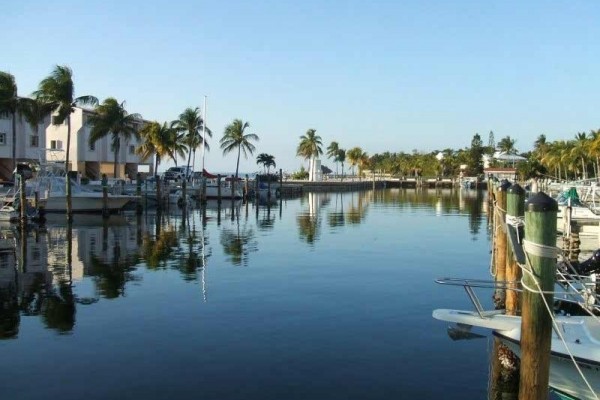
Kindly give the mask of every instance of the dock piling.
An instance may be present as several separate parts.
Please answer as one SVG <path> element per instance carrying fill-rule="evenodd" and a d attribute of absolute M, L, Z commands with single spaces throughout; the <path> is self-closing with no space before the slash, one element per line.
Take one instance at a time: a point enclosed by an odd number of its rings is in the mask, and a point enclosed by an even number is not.
<path fill-rule="evenodd" d="M 525 238 L 523 242 L 527 263 L 523 275 L 522 315 L 521 332 L 521 362 L 519 400 L 534 400 L 546 398 L 548 393 L 552 324 L 552 316 L 553 292 L 556 270 L 556 234 L 557 202 L 542 192 L 531 197 L 525 205 Z"/>
<path fill-rule="evenodd" d="M 506 224 L 514 226 L 518 234 L 519 239 L 523 239 L 523 222 L 525 203 L 525 190 L 519 185 L 515 183 L 507 189 L 507 201 Z M 507 246 L 506 269 L 506 280 L 510 282 L 508 286 L 517 290 L 519 281 L 521 277 L 521 272 L 513 251 L 511 246 Z M 506 292 L 505 305 L 507 315 L 517 315 L 519 308 L 519 292 L 508 289 Z"/>

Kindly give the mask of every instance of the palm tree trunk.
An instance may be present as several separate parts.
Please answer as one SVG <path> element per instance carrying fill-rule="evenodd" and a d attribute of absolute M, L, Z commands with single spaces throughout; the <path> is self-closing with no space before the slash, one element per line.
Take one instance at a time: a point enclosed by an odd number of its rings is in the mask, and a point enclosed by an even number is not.
<path fill-rule="evenodd" d="M 585 164 L 584 159 L 585 158 L 581 157 L 582 169 L 582 178 L 585 180 L 587 177 L 587 173 Z"/>
<path fill-rule="evenodd" d="M 186 175 L 185 180 L 188 180 L 190 178 L 191 174 L 188 177 L 187 175 L 187 171 L 189 171 L 190 164 L 191 160 L 192 150 L 188 151 L 188 156 L 187 167 L 185 173 Z"/>
<path fill-rule="evenodd" d="M 71 184 L 69 174 L 70 167 L 69 166 L 70 147 L 71 137 L 71 124 L 70 113 L 67 117 L 67 135 L 66 154 L 65 159 L 66 181 L 66 203 L 67 221 L 70 222 L 72 221 L 72 212 L 71 189 Z"/>
<path fill-rule="evenodd" d="M 241 146 L 238 146 L 238 152 L 236 168 L 235 178 L 237 181 L 239 166 L 239 164 L 241 152 Z"/>

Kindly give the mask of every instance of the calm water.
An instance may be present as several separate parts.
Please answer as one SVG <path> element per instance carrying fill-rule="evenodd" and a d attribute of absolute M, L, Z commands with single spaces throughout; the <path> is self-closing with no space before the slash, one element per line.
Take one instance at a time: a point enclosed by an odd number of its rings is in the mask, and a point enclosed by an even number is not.
<path fill-rule="evenodd" d="M 112 217 L 107 225 L 95 216 L 75 219 L 71 241 L 62 217 L 48 221 L 46 228 L 31 230 L 25 240 L 8 230 L 3 233 L 17 242 L 16 257 L 6 252 L 0 259 L 0 357 L 0 394 L 11 399 L 203 398 L 208 399 L 337 399 L 441 398 L 480 399 L 488 397 L 490 339 L 453 341 L 446 335 L 446 324 L 430 317 L 434 308 L 472 308 L 462 288 L 437 286 L 433 279 L 445 276 L 489 279 L 489 245 L 485 192 L 450 190 L 438 191 L 390 190 L 374 192 L 313 194 L 269 206 L 224 205 L 219 214 L 216 204 L 184 214 L 178 212 Z"/>

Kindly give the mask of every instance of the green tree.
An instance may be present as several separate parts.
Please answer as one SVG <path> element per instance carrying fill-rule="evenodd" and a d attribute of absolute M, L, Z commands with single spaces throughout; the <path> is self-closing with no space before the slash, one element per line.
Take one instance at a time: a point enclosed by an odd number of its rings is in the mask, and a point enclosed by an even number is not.
<path fill-rule="evenodd" d="M 42 103 L 47 105 L 52 111 L 56 113 L 52 120 L 53 125 L 59 125 L 67 121 L 67 138 L 65 160 L 65 166 L 68 177 L 70 167 L 71 117 L 75 106 L 85 105 L 96 106 L 99 100 L 96 97 L 87 95 L 86 96 L 74 97 L 74 85 L 72 77 L 72 71 L 69 67 L 57 65 L 48 77 L 44 78 L 40 83 L 38 89 L 33 95 Z M 66 179 L 67 216 L 68 220 L 72 220 L 71 185 L 70 179 Z"/>
<path fill-rule="evenodd" d="M 89 144 L 93 145 L 99 140 L 109 135 L 111 136 L 111 149 L 114 153 L 114 177 L 118 179 L 118 156 L 121 146 L 121 139 L 127 143 L 132 137 L 139 138 L 139 134 L 134 126 L 143 118 L 138 114 L 129 114 L 125 108 L 125 102 L 119 103 L 115 98 L 109 97 L 95 108 L 95 113 L 89 116 L 87 123 L 92 126 L 89 139 Z"/>
<path fill-rule="evenodd" d="M 269 174 L 269 171 L 270 167 L 276 167 L 275 158 L 274 156 L 266 153 L 262 153 L 258 155 L 256 160 L 258 164 L 262 164 L 265 172 L 267 174 Z"/>
<path fill-rule="evenodd" d="M 178 132 L 165 122 L 162 125 L 155 121 L 145 125 L 139 132 L 142 142 L 140 146 L 136 149 L 136 153 L 144 161 L 154 155 L 155 157 L 155 164 L 154 173 L 157 174 L 158 167 L 163 159 L 167 157 L 173 159 L 177 164 L 177 155 L 181 157 L 185 156 L 185 146 L 181 142 L 181 136 Z"/>
<path fill-rule="evenodd" d="M 244 122 L 240 119 L 236 119 L 225 128 L 224 135 L 220 141 L 222 151 L 224 156 L 237 148 L 237 158 L 235 178 L 238 178 L 240 156 L 242 151 L 246 159 L 249 153 L 251 156 L 255 150 L 255 146 L 250 141 L 259 141 L 259 137 L 255 134 L 252 133 L 248 134 L 244 133 L 246 129 L 250 126 L 248 122 Z"/>
<path fill-rule="evenodd" d="M 483 164 L 482 157 L 484 153 L 484 148 L 482 144 L 481 138 L 479 134 L 475 134 L 471 142 L 471 146 L 469 152 L 469 158 L 468 167 L 471 174 L 478 175 L 483 173 Z"/>
<path fill-rule="evenodd" d="M 212 138 L 212 133 L 210 129 L 204 126 L 204 121 L 201 115 L 199 108 L 186 108 L 183 113 L 181 113 L 175 123 L 175 129 L 180 133 L 184 133 L 184 142 L 189 150 L 187 164 L 188 170 L 190 165 L 192 154 L 195 158 L 196 149 L 202 145 L 207 151 L 211 149 L 208 143 L 202 135 L 203 131 L 210 137 Z"/>
<path fill-rule="evenodd" d="M 517 152 L 516 148 L 515 147 L 516 140 L 513 139 L 509 136 L 507 136 L 503 138 L 498 143 L 498 147 L 500 151 L 505 153 L 506 154 L 516 154 Z"/>
<path fill-rule="evenodd" d="M 315 172 L 314 164 L 314 160 L 321 154 L 323 154 L 322 145 L 322 140 L 320 136 L 316 134 L 316 129 L 308 129 L 306 133 L 300 137 L 300 142 L 297 148 L 297 155 L 309 160 L 309 171 L 309 176 L 313 176 L 314 170 Z"/>
<path fill-rule="evenodd" d="M 336 176 L 338 173 L 338 162 L 337 158 L 339 150 L 339 146 L 338 142 L 334 141 L 333 140 L 327 148 L 327 157 L 333 159 L 334 163 L 336 163 Z"/>
<path fill-rule="evenodd" d="M 361 158 L 363 154 L 363 150 L 359 147 L 354 147 L 346 152 L 346 157 L 348 161 L 352 167 L 353 171 L 352 173 L 354 174 L 354 167 L 358 165 Z"/>
<path fill-rule="evenodd" d="M 580 132 L 575 135 L 575 140 L 572 147 L 571 152 L 571 156 L 575 159 L 580 160 L 581 164 L 581 179 L 587 179 L 587 170 L 586 166 L 590 151 L 590 142 L 587 136 L 584 132 Z"/>
<path fill-rule="evenodd" d="M 344 173 L 344 165 L 346 158 L 346 151 L 343 149 L 339 149 L 336 156 L 336 161 L 340 163 L 341 163 L 342 171 L 342 179 L 343 181 Z"/>

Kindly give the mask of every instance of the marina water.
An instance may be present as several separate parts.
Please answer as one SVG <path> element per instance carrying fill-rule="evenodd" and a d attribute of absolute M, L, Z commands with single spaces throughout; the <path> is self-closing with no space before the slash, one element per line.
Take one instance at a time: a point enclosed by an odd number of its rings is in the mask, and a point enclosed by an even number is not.
<path fill-rule="evenodd" d="M 446 333 L 447 326 L 431 318 L 433 308 L 471 308 L 463 290 L 434 284 L 434 279 L 447 276 L 489 279 L 490 250 L 486 192 L 460 189 L 390 189 L 378 191 L 306 194 L 302 198 L 278 200 L 271 204 L 209 203 L 206 208 L 174 209 L 158 214 L 112 216 L 107 222 L 96 216 L 76 216 L 71 233 L 64 222 L 64 216 L 49 218 L 45 227 L 31 228 L 25 235 L 4 226 L 5 243 L 15 242 L 15 252 L 4 251 L 0 258 L 0 355 L 0 393 L 12 399 L 202 398 L 207 399 L 338 399 L 439 398 L 480 399 L 488 397 L 491 339 L 452 341 Z M 480 296 L 489 305 L 492 296 Z"/>

